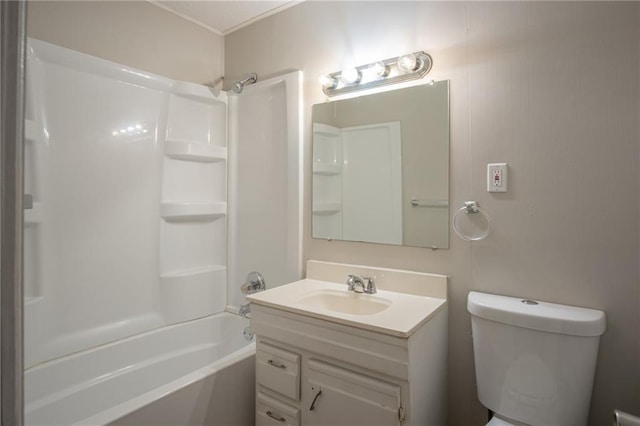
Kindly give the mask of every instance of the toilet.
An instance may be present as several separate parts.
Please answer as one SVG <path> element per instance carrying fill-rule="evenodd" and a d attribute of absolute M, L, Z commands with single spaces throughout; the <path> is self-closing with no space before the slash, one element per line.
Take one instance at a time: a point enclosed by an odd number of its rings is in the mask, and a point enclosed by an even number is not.
<path fill-rule="evenodd" d="M 596 310 L 477 292 L 469 292 L 467 308 L 471 316 L 476 379 L 479 400 L 487 408 L 493 411 L 494 415 L 487 425 L 556 425 L 571 426 L 586 425 L 588 416 L 600 336 L 605 332 L 605 312 Z"/>

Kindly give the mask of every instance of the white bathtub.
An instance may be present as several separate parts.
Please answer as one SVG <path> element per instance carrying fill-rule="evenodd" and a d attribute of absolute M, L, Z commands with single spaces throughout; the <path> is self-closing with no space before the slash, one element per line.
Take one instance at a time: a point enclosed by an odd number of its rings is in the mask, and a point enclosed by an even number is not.
<path fill-rule="evenodd" d="M 252 425 L 254 420 L 254 364 L 255 344 L 244 339 L 243 332 L 249 321 L 229 313 L 222 313 L 200 319 L 166 327 L 38 365 L 25 371 L 25 413 L 27 425 L 101 425 L 105 424 L 154 425 L 164 424 L 179 425 Z"/>

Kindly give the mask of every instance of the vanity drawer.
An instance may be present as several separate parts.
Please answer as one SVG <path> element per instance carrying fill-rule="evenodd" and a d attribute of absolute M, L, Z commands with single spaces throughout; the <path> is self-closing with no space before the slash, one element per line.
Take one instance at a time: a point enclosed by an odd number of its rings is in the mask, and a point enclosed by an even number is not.
<path fill-rule="evenodd" d="M 256 412 L 256 426 L 289 425 L 300 425 L 300 409 L 291 406 L 268 396 L 262 393 L 258 393 L 257 397 Z"/>
<path fill-rule="evenodd" d="M 256 353 L 256 379 L 257 383 L 296 401 L 299 400 L 300 392 L 300 355 L 263 342 L 258 342 Z"/>

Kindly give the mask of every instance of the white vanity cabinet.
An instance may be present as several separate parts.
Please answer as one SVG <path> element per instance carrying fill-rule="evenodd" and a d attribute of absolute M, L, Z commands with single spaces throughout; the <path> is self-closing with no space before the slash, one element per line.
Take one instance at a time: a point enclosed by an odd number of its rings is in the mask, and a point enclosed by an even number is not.
<path fill-rule="evenodd" d="M 441 275 L 314 261 L 308 261 L 306 279 L 247 296 L 251 303 L 251 328 L 257 337 L 256 356 L 256 425 L 350 426 L 367 425 L 429 425 L 438 426 L 446 424 L 447 340 L 447 277 Z M 374 277 L 379 289 L 376 294 L 355 294 L 341 281 L 349 274 Z"/>
<path fill-rule="evenodd" d="M 251 327 L 257 336 L 256 369 L 256 425 L 403 425 L 445 425 L 446 385 L 446 359 L 447 345 L 446 336 L 447 310 L 445 306 L 409 338 L 402 338 L 352 327 L 256 304 L 252 304 Z"/>

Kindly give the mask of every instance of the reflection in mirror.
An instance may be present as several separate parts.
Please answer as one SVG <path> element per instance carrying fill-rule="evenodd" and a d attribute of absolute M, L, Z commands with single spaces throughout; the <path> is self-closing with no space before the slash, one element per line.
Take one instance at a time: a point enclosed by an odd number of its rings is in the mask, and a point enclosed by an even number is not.
<path fill-rule="evenodd" d="M 449 248 L 449 84 L 447 80 L 428 84 L 314 105 L 313 110 L 313 237 L 318 238 L 437 248 Z"/>

